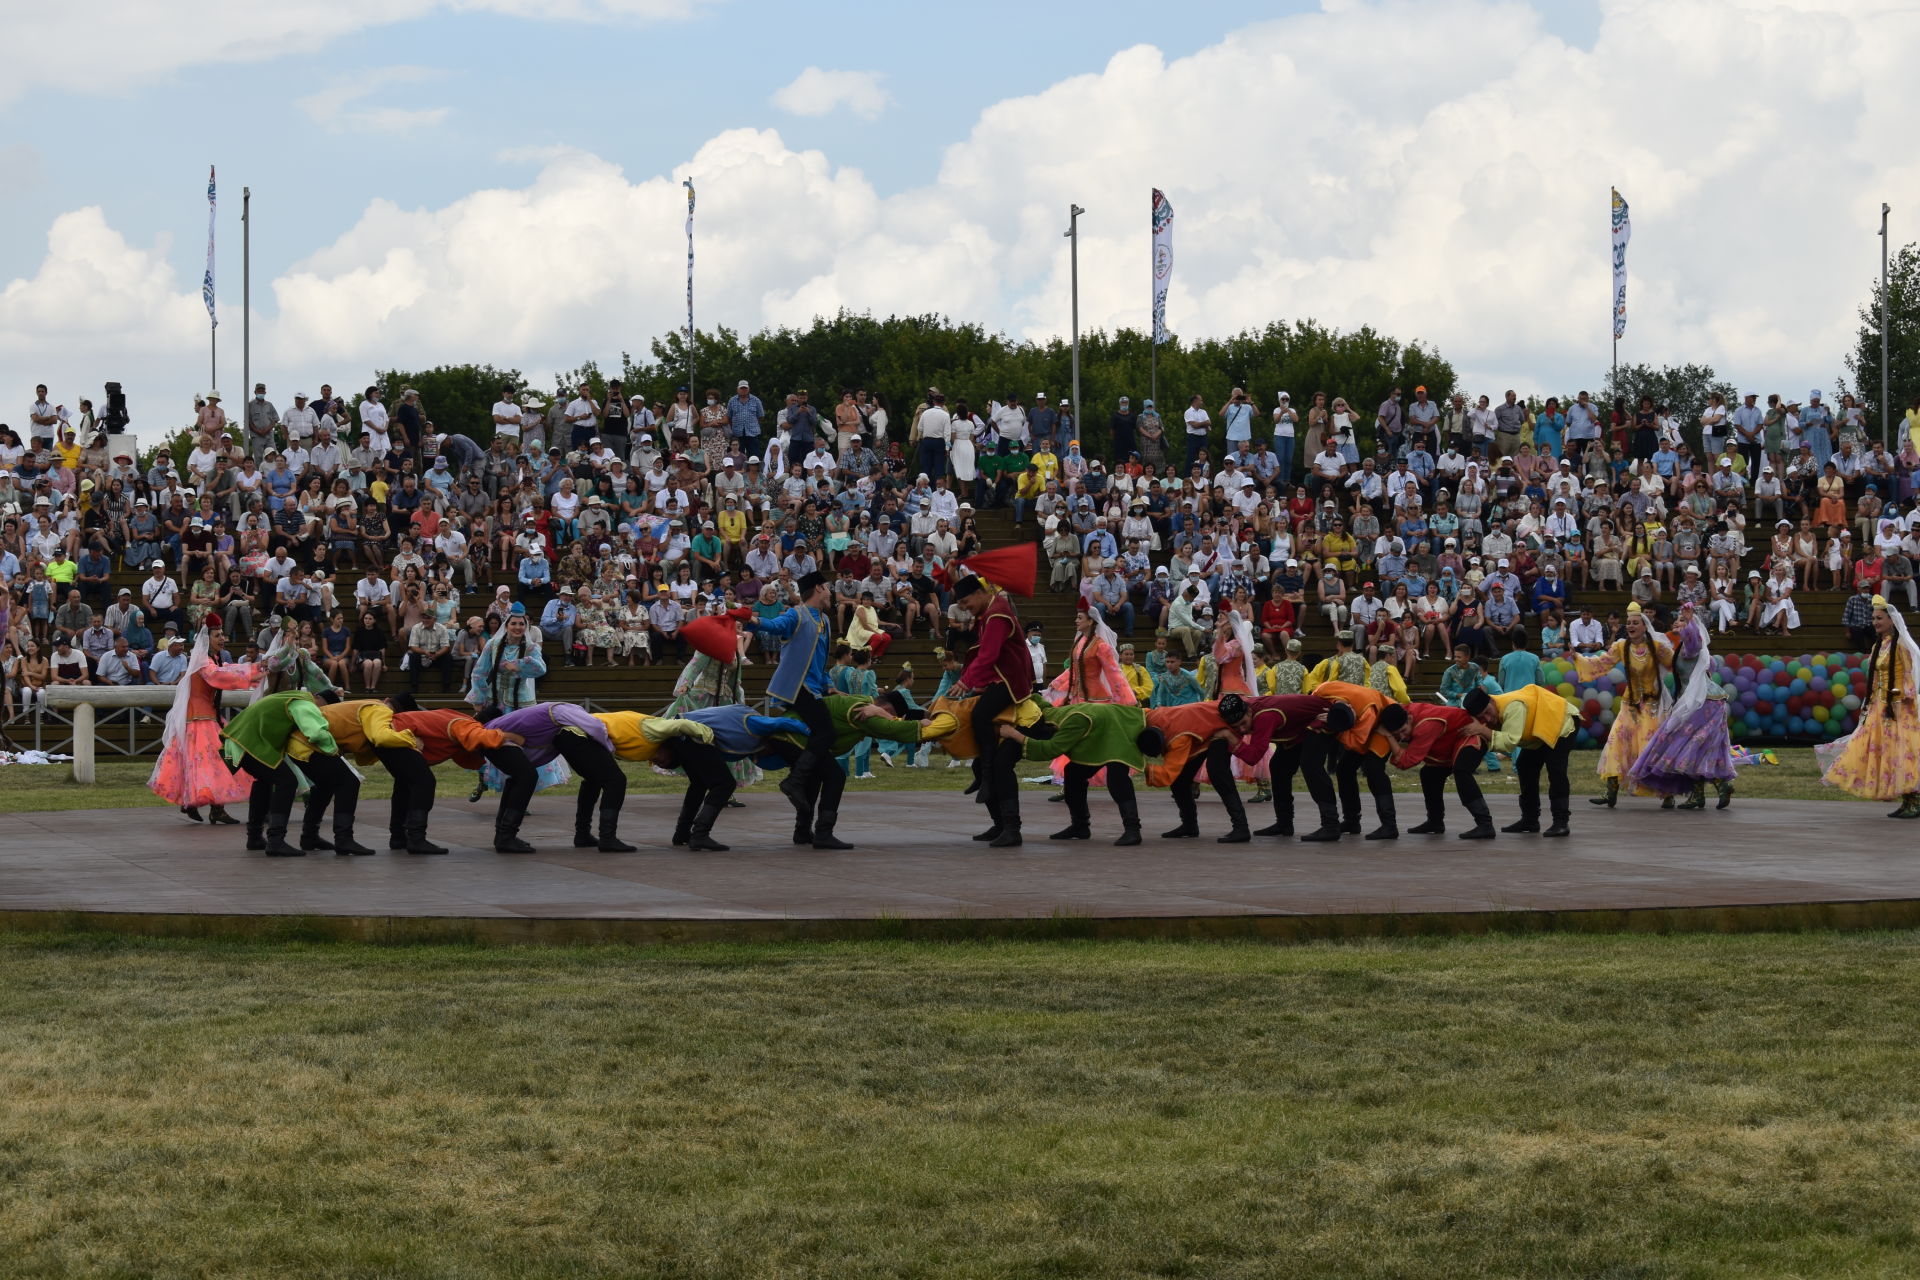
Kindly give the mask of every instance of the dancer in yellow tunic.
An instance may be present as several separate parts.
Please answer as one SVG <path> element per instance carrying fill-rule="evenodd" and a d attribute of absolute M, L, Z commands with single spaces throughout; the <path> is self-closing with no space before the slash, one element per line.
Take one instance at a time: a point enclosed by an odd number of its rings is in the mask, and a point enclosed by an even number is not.
<path fill-rule="evenodd" d="M 1671 696 L 1662 677 L 1673 665 L 1672 643 L 1651 626 L 1637 602 L 1629 606 L 1625 637 L 1598 655 L 1576 657 L 1576 670 L 1580 680 L 1591 681 L 1607 674 L 1616 665 L 1625 667 L 1626 685 L 1616 696 L 1614 720 L 1596 770 L 1606 783 L 1606 795 L 1592 798 L 1591 803 L 1615 806 L 1622 780 L 1646 746 L 1671 704 Z M 1654 795 L 1652 791 L 1636 787 L 1635 794 Z"/>
<path fill-rule="evenodd" d="M 1876 637 L 1868 656 L 1869 683 L 1857 727 L 1850 735 L 1814 749 L 1823 769 L 1823 781 L 1859 797 L 1881 801 L 1900 800 L 1900 807 L 1888 816 L 1901 819 L 1920 818 L 1920 705 L 1915 698 L 1920 677 L 1920 648 L 1911 637 L 1901 615 L 1882 597 L 1874 596 L 1872 618 Z"/>

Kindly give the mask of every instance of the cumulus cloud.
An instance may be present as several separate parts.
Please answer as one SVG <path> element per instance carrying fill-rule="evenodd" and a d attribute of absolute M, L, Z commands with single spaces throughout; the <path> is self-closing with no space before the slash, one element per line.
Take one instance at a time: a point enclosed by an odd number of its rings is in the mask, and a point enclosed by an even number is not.
<path fill-rule="evenodd" d="M 445 120 L 450 111 L 446 107 L 405 108 L 367 101 L 394 88 L 434 80 L 445 73 L 435 69 L 411 66 L 393 66 L 369 69 L 335 78 L 317 92 L 295 100 L 295 105 L 316 124 L 332 131 L 403 133 L 437 125 Z"/>
<path fill-rule="evenodd" d="M 791 114 L 812 117 L 825 116 L 843 107 L 866 120 L 878 119 L 892 99 L 882 84 L 883 74 L 875 71 L 826 70 L 810 65 L 791 82 L 775 92 L 770 100 L 774 106 Z"/>
<path fill-rule="evenodd" d="M 949 312 L 1038 337 L 1068 328 L 1066 206 L 1081 203 L 1081 324 L 1145 328 L 1149 303 L 1149 190 L 1164 188 L 1177 209 L 1170 326 L 1189 338 L 1302 316 L 1432 341 L 1457 364 L 1472 389 L 1559 392 L 1599 383 L 1609 355 L 1608 190 L 1616 184 L 1634 205 L 1625 360 L 1710 362 L 1738 384 L 1785 390 L 1832 384 L 1877 265 L 1878 202 L 1920 208 L 1920 158 L 1908 146 L 1902 74 L 1920 48 L 1920 13 L 1864 10 L 1843 0 L 1607 0 L 1595 48 L 1572 48 L 1546 32 L 1532 7 L 1508 0 L 1387 0 L 1258 23 L 1184 59 L 1142 45 L 1116 53 L 1102 69 L 987 108 L 925 186 L 889 194 L 818 151 L 796 151 L 769 129 L 724 132 L 671 173 L 630 177 L 609 161 L 575 151 L 542 152 L 526 185 L 476 192 L 440 208 L 407 210 L 376 199 L 351 230 L 274 281 L 277 316 L 256 330 L 256 359 L 349 385 L 375 364 L 480 359 L 546 372 L 593 353 L 608 359 L 684 322 L 683 176 L 699 182 L 699 321 L 748 328 L 849 308 Z M 39 278 L 75 269 L 78 253 L 124 254 L 94 213 L 86 244 L 51 255 Z M 133 271 L 133 297 L 111 314 L 172 313 L 149 272 Z M 1354 52 L 1407 73 L 1352 80 Z M 0 311 L 0 331 L 45 352 L 49 345 Z M 191 317 L 194 283 L 173 285 Z M 115 292 L 117 271 L 90 277 Z"/>
<path fill-rule="evenodd" d="M 289 54 L 310 53 L 351 32 L 423 18 L 435 12 L 490 12 L 530 19 L 607 23 L 628 23 L 682 18 L 712 0 L 280 0 L 272 4 L 257 0 L 90 0 L 83 4 L 7 4 L 7 41 L 0 43 L 0 106 L 44 87 L 66 92 L 107 91 L 160 80 L 189 67 L 265 61 Z M 86 50 L 87 76 L 74 77 L 69 59 L 48 56 L 48 50 Z"/>

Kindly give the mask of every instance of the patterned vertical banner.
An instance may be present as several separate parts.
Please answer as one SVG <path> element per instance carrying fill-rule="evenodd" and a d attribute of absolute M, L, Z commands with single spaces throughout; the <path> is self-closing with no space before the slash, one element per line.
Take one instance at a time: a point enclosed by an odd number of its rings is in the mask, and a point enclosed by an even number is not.
<path fill-rule="evenodd" d="M 1174 215 L 1171 205 L 1161 190 L 1155 188 L 1152 193 L 1152 273 L 1153 279 L 1152 312 L 1153 342 L 1155 346 L 1166 343 L 1171 336 L 1166 327 L 1166 301 L 1173 260 L 1171 225 Z"/>
<path fill-rule="evenodd" d="M 692 355 L 695 331 L 694 326 L 694 219 L 696 195 L 694 185 L 689 177 L 684 183 L 687 195 L 687 216 L 686 225 L 687 247 L 687 343 L 690 362 Z"/>
<path fill-rule="evenodd" d="M 217 319 L 215 295 L 215 255 L 216 191 L 215 168 L 210 166 L 207 196 L 209 207 L 209 227 L 206 264 L 203 282 L 203 299 L 210 318 L 210 327 L 217 327 Z"/>
<path fill-rule="evenodd" d="M 1613 336 L 1616 341 L 1624 335 L 1626 323 L 1626 251 L 1631 235 L 1629 207 L 1616 188 L 1612 189 L 1611 234 L 1614 296 L 1613 307 Z"/>

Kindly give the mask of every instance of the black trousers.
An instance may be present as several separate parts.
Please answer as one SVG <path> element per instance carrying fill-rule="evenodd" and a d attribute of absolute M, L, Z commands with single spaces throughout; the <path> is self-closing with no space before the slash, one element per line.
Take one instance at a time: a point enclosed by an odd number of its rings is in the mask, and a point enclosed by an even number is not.
<path fill-rule="evenodd" d="M 1310 799 L 1318 811 L 1321 826 L 1337 828 L 1340 824 L 1340 814 L 1336 800 L 1335 787 L 1328 770 L 1329 749 L 1338 749 L 1336 744 L 1324 734 L 1310 733 L 1296 744 L 1276 744 L 1269 766 L 1276 819 L 1283 824 L 1290 824 L 1293 816 L 1293 781 L 1297 773 L 1305 783 Z"/>
<path fill-rule="evenodd" d="M 823 701 L 809 691 L 802 690 L 790 707 L 792 714 L 806 724 L 808 731 L 806 750 L 818 758 L 822 769 L 831 763 L 836 769 L 834 748 L 836 736 L 830 712 Z"/>
<path fill-rule="evenodd" d="M 317 753 L 299 765 L 311 783 L 306 800 L 306 821 L 316 827 L 331 805 L 333 812 L 333 825 L 336 830 L 350 831 L 353 827 L 361 783 L 346 762 L 337 756 Z"/>
<path fill-rule="evenodd" d="M 430 667 L 440 673 L 443 692 L 449 692 L 453 689 L 454 669 L 451 655 L 443 654 L 429 662 L 416 653 L 409 664 L 410 672 L 410 690 L 418 693 L 423 670 Z"/>
<path fill-rule="evenodd" d="M 1444 795 L 1446 782 L 1451 776 L 1460 802 L 1477 821 L 1489 813 L 1477 778 L 1486 751 L 1483 744 L 1460 748 L 1451 767 L 1427 764 L 1421 768 L 1420 778 L 1427 819 L 1432 822 L 1444 822 Z"/>
<path fill-rule="evenodd" d="M 376 754 L 392 779 L 393 785 L 390 807 L 389 828 L 392 835 L 403 835 L 409 814 L 418 813 L 424 817 L 434 806 L 437 790 L 435 773 L 419 751 L 408 748 L 376 748 Z"/>
<path fill-rule="evenodd" d="M 1522 818 L 1529 821 L 1537 821 L 1541 813 L 1540 792 L 1540 773 L 1545 769 L 1548 781 L 1548 802 L 1554 822 L 1565 822 L 1570 816 L 1570 789 L 1568 770 L 1574 735 L 1568 733 L 1551 748 L 1527 747 L 1517 753 L 1516 768 L 1519 784 L 1519 806 Z"/>
<path fill-rule="evenodd" d="M 1083 824 L 1090 819 L 1089 792 L 1091 779 L 1103 766 L 1083 765 L 1069 762 L 1064 768 L 1063 785 L 1066 805 L 1073 820 Z M 1105 790 L 1124 814 L 1133 812 L 1137 823 L 1137 812 L 1129 808 L 1136 804 L 1136 793 L 1130 771 L 1122 765 L 1110 765 L 1106 767 Z"/>
<path fill-rule="evenodd" d="M 269 766 L 249 755 L 243 756 L 239 767 L 253 779 L 249 800 L 249 825 L 263 822 L 270 813 L 291 813 L 298 789 L 298 778 L 290 764 L 284 758 L 278 766 Z"/>
<path fill-rule="evenodd" d="M 1385 759 L 1370 752 L 1356 752 L 1335 745 L 1338 755 L 1336 767 L 1340 804 L 1343 816 L 1349 825 L 1359 820 L 1359 775 L 1364 774 L 1380 822 L 1384 825 L 1396 825 L 1396 813 L 1391 782 Z"/>
<path fill-rule="evenodd" d="M 563 731 L 556 736 L 555 743 L 559 753 L 580 778 L 576 815 L 577 824 L 590 826 L 596 807 L 617 812 L 623 804 L 627 789 L 627 778 L 616 757 L 605 747 L 587 735 Z"/>
<path fill-rule="evenodd" d="M 1204 764 L 1208 769 L 1210 786 L 1223 801 L 1238 798 L 1237 787 L 1233 778 L 1231 749 L 1225 740 L 1215 739 L 1207 742 L 1202 750 L 1191 754 L 1170 788 L 1177 802 L 1183 805 L 1193 802 L 1197 797 L 1196 781 L 1199 770 Z M 1275 792 L 1279 795 L 1280 788 L 1276 785 Z"/>
<path fill-rule="evenodd" d="M 500 812 L 525 813 L 537 786 L 537 771 L 521 747 L 509 745 L 486 750 L 483 756 L 506 776 L 500 804 Z"/>
<path fill-rule="evenodd" d="M 994 718 L 1015 704 L 1016 699 L 1004 684 L 996 684 L 982 691 L 971 712 L 971 724 L 978 753 L 978 775 L 982 798 L 998 821 L 1019 818 L 1019 800 L 1016 770 L 1020 754 L 1020 745 L 1000 738 Z"/>
<path fill-rule="evenodd" d="M 689 739 L 678 739 L 674 745 L 674 756 L 687 781 L 679 822 L 681 828 L 689 827 L 703 805 L 723 808 L 734 794 L 737 784 L 724 755 L 717 746 L 695 742 Z"/>

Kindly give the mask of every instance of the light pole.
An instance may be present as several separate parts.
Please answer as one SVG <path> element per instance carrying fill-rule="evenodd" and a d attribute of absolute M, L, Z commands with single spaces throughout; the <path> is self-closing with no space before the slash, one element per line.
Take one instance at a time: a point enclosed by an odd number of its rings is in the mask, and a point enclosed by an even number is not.
<path fill-rule="evenodd" d="M 1077 282 L 1077 218 L 1086 211 L 1076 204 L 1070 203 L 1069 218 L 1069 228 L 1064 234 L 1070 241 L 1071 332 L 1072 344 L 1072 397 L 1076 416 L 1087 411 L 1081 400 L 1080 373 L 1080 349 L 1078 329 Z"/>
<path fill-rule="evenodd" d="M 1881 378 L 1882 440 L 1883 449 L 1890 448 L 1889 361 L 1889 259 L 1888 246 L 1890 205 L 1883 202 L 1881 209 L 1882 271 L 1881 281 L 1882 343 Z"/>

